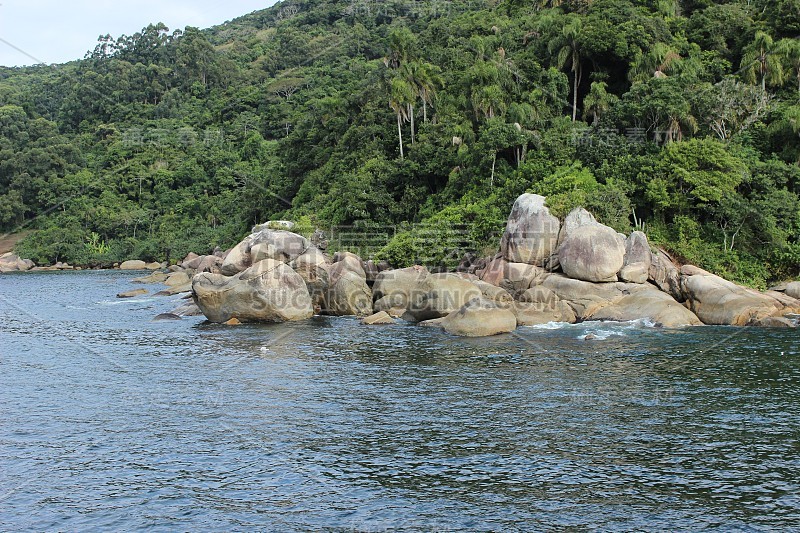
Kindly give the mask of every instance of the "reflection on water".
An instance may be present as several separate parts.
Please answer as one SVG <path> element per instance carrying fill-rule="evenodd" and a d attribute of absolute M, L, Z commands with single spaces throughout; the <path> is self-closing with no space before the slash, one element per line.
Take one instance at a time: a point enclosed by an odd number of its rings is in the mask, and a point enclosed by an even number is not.
<path fill-rule="evenodd" d="M 229 327 L 206 324 L 199 318 L 153 323 L 152 317 L 177 305 L 176 297 L 115 300 L 135 274 L 112 272 L 0 275 L 0 528 L 52 530 L 153 528 L 158 530 L 231 529 L 374 531 L 397 530 L 618 529 L 780 528 L 800 526 L 798 431 L 800 369 L 796 332 L 703 327 L 677 331 L 654 328 L 642 323 L 557 325 L 519 329 L 515 334 L 482 339 L 459 339 L 435 330 L 407 325 L 365 327 L 348 318 L 317 318 L 296 324 Z"/>

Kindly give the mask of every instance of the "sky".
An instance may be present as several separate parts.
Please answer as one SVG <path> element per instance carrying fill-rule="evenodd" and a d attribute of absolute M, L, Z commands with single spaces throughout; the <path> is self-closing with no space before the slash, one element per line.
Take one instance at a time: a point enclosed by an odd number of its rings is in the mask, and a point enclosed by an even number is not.
<path fill-rule="evenodd" d="M 108 34 L 116 37 L 135 33 L 150 23 L 163 22 L 172 30 L 191 26 L 206 28 L 254 11 L 271 6 L 276 0 L 0 0 L 0 66 L 20 66 L 41 63 L 61 63 L 82 58 L 88 50 L 94 49 L 98 36 Z"/>

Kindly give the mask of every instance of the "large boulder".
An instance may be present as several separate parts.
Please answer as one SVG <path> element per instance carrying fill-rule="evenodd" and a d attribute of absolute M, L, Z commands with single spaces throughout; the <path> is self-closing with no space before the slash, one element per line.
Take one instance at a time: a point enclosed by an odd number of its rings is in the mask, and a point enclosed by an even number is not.
<path fill-rule="evenodd" d="M 306 319 L 313 315 L 312 302 L 303 279 L 287 265 L 273 259 L 265 259 L 241 272 L 230 277 L 218 274 L 204 273 L 197 274 L 192 280 L 192 292 L 194 300 L 209 321 L 223 323 L 235 317 L 242 322 L 280 322 Z"/>
<path fill-rule="evenodd" d="M 431 274 L 419 285 L 417 293 L 411 296 L 405 317 L 417 321 L 421 321 L 443 317 L 460 308 L 472 299 L 482 297 L 481 290 L 471 282 L 454 274 Z"/>
<path fill-rule="evenodd" d="M 786 295 L 796 299 L 800 298 L 800 282 L 794 281 L 796 282 L 791 282 L 786 285 L 785 292 Z"/>
<path fill-rule="evenodd" d="M 221 258 L 215 255 L 207 255 L 201 256 L 191 253 L 181 262 L 180 266 L 185 269 L 200 272 L 211 272 L 218 273 L 223 262 Z"/>
<path fill-rule="evenodd" d="M 685 299 L 681 286 L 681 276 L 679 268 L 667 253 L 660 249 L 655 252 L 651 252 L 651 263 L 648 275 L 648 280 L 655 284 L 661 290 L 669 294 L 675 299 L 682 303 Z"/>
<path fill-rule="evenodd" d="M 119 266 L 120 270 L 145 270 L 147 265 L 144 261 L 138 260 L 130 260 L 124 262 Z"/>
<path fill-rule="evenodd" d="M 184 268 L 189 268 L 196 269 L 196 264 L 198 263 L 193 263 L 194 261 L 199 259 L 201 256 L 193 252 L 189 252 L 185 258 L 178 264 Z"/>
<path fill-rule="evenodd" d="M 571 211 L 565 218 L 564 222 L 561 227 L 561 230 L 559 234 L 559 246 L 565 239 L 579 228 L 587 226 L 598 226 L 600 225 L 592 214 L 582 207 L 577 207 Z"/>
<path fill-rule="evenodd" d="M 646 319 L 658 325 L 669 328 L 686 326 L 703 325 L 697 316 L 667 294 L 651 286 L 643 286 L 639 289 L 634 289 L 611 304 L 600 309 L 587 318 L 590 320 L 627 321 Z"/>
<path fill-rule="evenodd" d="M 290 263 L 290 267 L 298 273 L 306 284 L 307 289 L 312 299 L 315 312 L 320 312 L 328 306 L 325 301 L 329 287 L 329 273 L 330 259 L 326 255 L 316 248 L 312 247 L 303 254 Z"/>
<path fill-rule="evenodd" d="M 525 263 L 508 262 L 504 257 L 497 257 L 490 262 L 480 274 L 480 279 L 485 282 L 504 289 L 513 294 L 516 294 L 527 289 L 546 273 L 544 269 Z"/>
<path fill-rule="evenodd" d="M 542 267 L 555 251 L 557 246 L 560 227 L 560 222 L 555 216 L 551 215 L 549 209 L 544 205 L 546 200 L 543 196 L 526 193 L 517 198 L 514 204 L 501 240 L 501 255 L 508 261 L 512 263 L 525 263 Z"/>
<path fill-rule="evenodd" d="M 573 309 L 578 320 L 584 320 L 600 309 L 621 298 L 626 284 L 622 283 L 595 283 L 569 278 L 560 274 L 549 274 L 543 281 L 541 286 L 551 291 L 558 300 L 566 301 Z"/>
<path fill-rule="evenodd" d="M 714 325 L 734 325 L 739 326 L 752 325 L 767 317 L 778 316 L 786 312 L 794 312 L 795 308 L 789 308 L 774 297 L 737 285 L 718 276 L 707 273 L 699 273 L 692 275 L 683 275 L 681 279 L 681 286 L 689 307 L 705 324 Z"/>
<path fill-rule="evenodd" d="M 291 232 L 283 230 L 262 229 L 259 231 L 251 234 L 233 248 L 224 259 L 220 270 L 223 275 L 231 276 L 243 271 L 263 259 L 270 259 L 285 263 L 289 263 L 309 250 L 312 245 L 306 238 Z"/>
<path fill-rule="evenodd" d="M 527 290 L 519 295 L 518 300 L 513 307 L 519 326 L 528 326 L 553 322 L 561 322 L 574 323 L 577 317 L 572 307 L 567 301 L 563 300 L 549 288 L 542 285 L 538 285 Z"/>
<path fill-rule="evenodd" d="M 362 316 L 372 315 L 372 291 L 367 284 L 364 271 L 360 264 L 347 261 L 341 261 L 333 264 L 329 269 L 329 285 L 325 301 L 326 307 L 322 310 L 326 314 L 341 316 L 351 315 Z"/>
<path fill-rule="evenodd" d="M 512 304 L 514 300 L 513 296 L 506 290 L 502 288 L 480 280 L 471 281 L 481 292 L 484 299 L 492 301 L 499 305 L 503 306 L 503 305 L 507 306 Z"/>
<path fill-rule="evenodd" d="M 625 246 L 625 253 L 623 266 L 618 275 L 622 281 L 645 284 L 648 280 L 652 259 L 652 255 L 646 235 L 640 231 L 635 231 L 626 239 Z"/>
<path fill-rule="evenodd" d="M 624 244 L 620 236 L 611 228 L 597 224 L 578 227 L 565 238 L 558 251 L 558 258 L 563 272 L 571 278 L 585 281 L 598 282 L 617 281 L 616 275 L 623 266 L 625 251 Z"/>
<path fill-rule="evenodd" d="M 524 294 L 526 300 L 551 302 L 556 301 L 563 301 L 569 304 L 578 320 L 585 321 L 595 320 L 626 321 L 645 319 L 666 327 L 675 327 L 701 324 L 697 317 L 669 295 L 648 284 L 626 283 L 619 282 L 609 283 L 594 283 L 573 279 L 557 274 L 550 274 L 536 290 L 542 290 L 536 297 L 532 296 L 534 288 Z"/>
<path fill-rule="evenodd" d="M 567 302 L 559 300 L 547 302 L 524 302 L 522 301 L 514 302 L 512 309 L 516 317 L 518 326 L 529 326 L 557 322 L 574 323 L 576 320 L 575 312 Z"/>
<path fill-rule="evenodd" d="M 426 268 L 420 265 L 401 269 L 381 271 L 376 277 L 373 287 L 374 304 L 372 309 L 376 312 L 385 311 L 392 316 L 397 317 L 402 316 L 410 306 L 413 297 L 418 298 L 421 291 L 421 285 L 430 274 Z"/>
<path fill-rule="evenodd" d="M 346 251 L 339 251 L 334 253 L 333 258 L 333 263 L 350 260 L 354 263 L 360 264 L 363 269 L 364 262 L 362 258 L 356 254 L 352 252 Z"/>
<path fill-rule="evenodd" d="M 472 337 L 480 337 L 512 332 L 517 327 L 517 319 L 511 310 L 499 307 L 493 302 L 480 298 L 474 298 L 456 310 L 441 319 L 440 325 L 449 333 L 454 335 Z"/>
<path fill-rule="evenodd" d="M 176 272 L 169 275 L 164 281 L 165 285 L 170 287 L 174 287 L 187 284 L 191 282 L 191 280 L 188 275 L 184 272 Z"/>
<path fill-rule="evenodd" d="M 33 269 L 36 265 L 30 260 L 21 259 L 19 256 L 11 253 L 5 253 L 0 259 L 0 272 L 15 272 L 19 271 L 24 272 Z"/>

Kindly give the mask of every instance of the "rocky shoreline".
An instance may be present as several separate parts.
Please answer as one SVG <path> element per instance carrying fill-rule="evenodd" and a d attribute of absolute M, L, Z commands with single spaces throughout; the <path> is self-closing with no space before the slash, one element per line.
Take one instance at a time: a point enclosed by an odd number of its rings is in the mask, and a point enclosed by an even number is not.
<path fill-rule="evenodd" d="M 765 292 L 742 287 L 692 265 L 677 265 L 663 250 L 651 249 L 645 234 L 637 231 L 625 236 L 597 222 L 590 213 L 578 207 L 562 221 L 550 213 L 544 197 L 525 193 L 516 200 L 495 257 L 465 260 L 455 273 L 437 273 L 419 265 L 398 270 L 344 251 L 329 256 L 301 235 L 263 226 L 253 228 L 253 232 L 231 250 L 204 256 L 191 254 L 176 266 L 130 260 L 118 266 L 126 270 L 154 270 L 150 275 L 133 280 L 139 283 L 163 283 L 167 287 L 157 295 L 186 294 L 187 303 L 156 318 L 169 319 L 202 314 L 211 322 L 231 324 L 304 320 L 316 314 L 360 317 L 365 325 L 391 324 L 401 320 L 438 328 L 458 336 L 484 336 L 512 332 L 518 327 L 557 322 L 646 320 L 663 327 L 710 325 L 796 327 L 800 309 L 800 282 L 789 283 Z M 12 264 L 30 272 L 38 268 L 9 255 L 0 258 L 0 265 Z M 140 289 L 117 296 L 132 297 L 148 292 Z"/>
<path fill-rule="evenodd" d="M 420 265 L 396 270 L 343 251 L 329 257 L 303 237 L 290 232 L 259 227 L 225 255 L 188 258 L 181 266 L 197 268 L 200 272 L 192 277 L 192 298 L 197 307 L 212 323 L 275 322 L 306 319 L 315 314 L 362 317 L 364 325 L 390 324 L 399 319 L 444 330 L 458 336 L 483 336 L 514 331 L 515 327 L 557 322 L 646 320 L 664 327 L 715 325 L 795 327 L 800 309 L 800 282 L 763 293 L 737 285 L 691 265 L 676 265 L 664 251 L 651 249 L 645 234 L 637 231 L 626 237 L 599 223 L 584 209 L 575 209 L 562 221 L 550 214 L 543 197 L 526 193 L 515 201 L 497 256 L 462 265 L 457 273 L 433 273 Z"/>
<path fill-rule="evenodd" d="M 102 268 L 94 268 L 87 266 L 70 265 L 69 263 L 58 262 L 53 265 L 43 266 L 38 266 L 32 261 L 28 259 L 23 259 L 12 252 L 8 252 L 0 255 L 0 273 L 19 272 L 62 271 L 102 270 Z M 166 268 L 168 264 L 153 262 L 149 263 L 139 260 L 133 260 L 120 263 L 115 263 L 111 269 L 128 270 L 151 270 L 153 271 Z"/>

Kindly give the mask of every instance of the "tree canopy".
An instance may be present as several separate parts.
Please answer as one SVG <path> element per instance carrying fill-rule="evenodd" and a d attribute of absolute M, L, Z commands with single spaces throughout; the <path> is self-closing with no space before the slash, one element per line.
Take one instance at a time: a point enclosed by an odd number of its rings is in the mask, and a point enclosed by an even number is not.
<path fill-rule="evenodd" d="M 52 66 L 0 69 L 0 230 L 35 229 L 19 250 L 39 262 L 67 261 L 102 265 L 129 258 L 166 259 L 232 245 L 254 224 L 273 219 L 297 219 L 324 230 L 343 225 L 386 236 L 368 252 L 404 264 L 418 259 L 426 241 L 431 255 L 453 265 L 444 239 L 423 240 L 413 224 L 465 230 L 475 251 L 492 248 L 514 198 L 525 190 L 548 194 L 554 211 L 584 204 L 621 232 L 645 225 L 654 242 L 677 255 L 740 281 L 761 286 L 774 279 L 797 276 L 800 257 L 800 99 L 800 3 L 796 0 L 525 0 L 388 3 L 288 0 L 213 28 L 172 30 L 157 22 L 130 36 L 103 36 L 83 60 Z"/>

